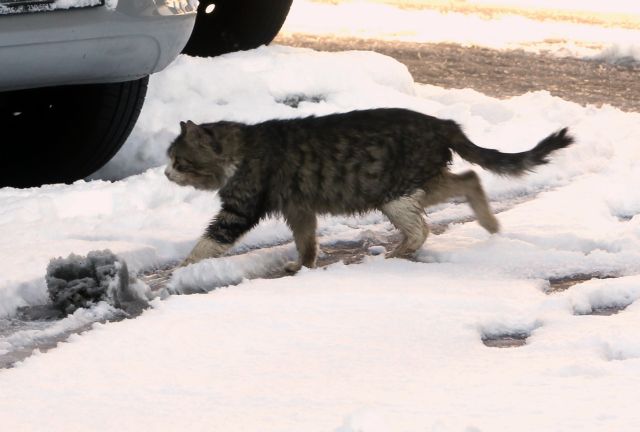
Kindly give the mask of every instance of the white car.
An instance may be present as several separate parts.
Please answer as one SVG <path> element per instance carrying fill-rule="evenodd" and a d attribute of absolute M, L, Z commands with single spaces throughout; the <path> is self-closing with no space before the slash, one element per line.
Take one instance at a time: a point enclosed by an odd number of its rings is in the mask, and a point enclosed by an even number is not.
<path fill-rule="evenodd" d="M 106 163 L 124 143 L 137 119 L 144 100 L 149 75 L 163 69 L 181 53 L 199 56 L 209 56 L 256 47 L 270 42 L 282 26 L 293 0 L 206 0 L 199 3 L 195 0 L 0 0 L 0 170 L 0 186 L 29 186 L 60 182 L 70 182 L 87 176 Z"/>

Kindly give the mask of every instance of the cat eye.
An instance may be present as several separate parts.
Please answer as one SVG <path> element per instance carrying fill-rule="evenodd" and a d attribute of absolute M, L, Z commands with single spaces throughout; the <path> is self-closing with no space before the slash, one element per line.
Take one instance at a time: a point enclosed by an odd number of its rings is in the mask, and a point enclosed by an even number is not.
<path fill-rule="evenodd" d="M 175 159 L 173 166 L 175 170 L 180 171 L 188 171 L 192 170 L 192 166 L 188 161 L 181 159 Z"/>

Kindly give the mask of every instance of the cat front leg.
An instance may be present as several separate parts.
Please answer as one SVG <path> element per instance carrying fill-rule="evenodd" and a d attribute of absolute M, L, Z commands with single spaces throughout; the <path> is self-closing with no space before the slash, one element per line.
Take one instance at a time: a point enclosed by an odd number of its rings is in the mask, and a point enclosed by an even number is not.
<path fill-rule="evenodd" d="M 224 203 L 221 211 L 213 220 L 202 237 L 185 260 L 180 265 L 184 266 L 195 263 L 208 258 L 216 258 L 221 256 L 244 234 L 257 224 L 261 216 L 256 212 L 251 200 L 248 200 L 248 205 L 241 206 Z"/>

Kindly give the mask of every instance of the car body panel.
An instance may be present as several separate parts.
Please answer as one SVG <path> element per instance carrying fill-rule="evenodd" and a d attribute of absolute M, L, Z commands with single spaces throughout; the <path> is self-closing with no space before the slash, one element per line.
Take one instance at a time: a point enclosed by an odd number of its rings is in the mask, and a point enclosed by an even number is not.
<path fill-rule="evenodd" d="M 0 91 L 51 86 L 94 83 L 118 82 L 138 79 L 163 69 L 179 54 L 190 36 L 196 17 L 196 4 L 191 0 L 108 0 L 104 6 L 40 12 L 0 15 Z"/>

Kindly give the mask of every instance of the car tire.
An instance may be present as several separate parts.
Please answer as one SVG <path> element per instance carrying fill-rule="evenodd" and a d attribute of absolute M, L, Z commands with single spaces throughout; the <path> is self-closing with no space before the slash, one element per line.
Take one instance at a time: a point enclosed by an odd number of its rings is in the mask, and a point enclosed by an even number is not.
<path fill-rule="evenodd" d="M 235 51 L 252 49 L 269 43 L 274 39 L 284 22 L 292 4 L 292 0 L 200 0 L 194 30 L 182 53 L 194 56 L 209 57 Z"/>
<path fill-rule="evenodd" d="M 0 132 L 3 136 L 2 155 L 0 162 L 0 186 L 28 187 L 52 183 L 69 183 L 87 176 L 101 167 L 115 155 L 129 135 L 139 115 L 146 94 L 148 76 L 137 80 L 119 83 L 81 85 L 41 88 L 0 93 Z"/>

